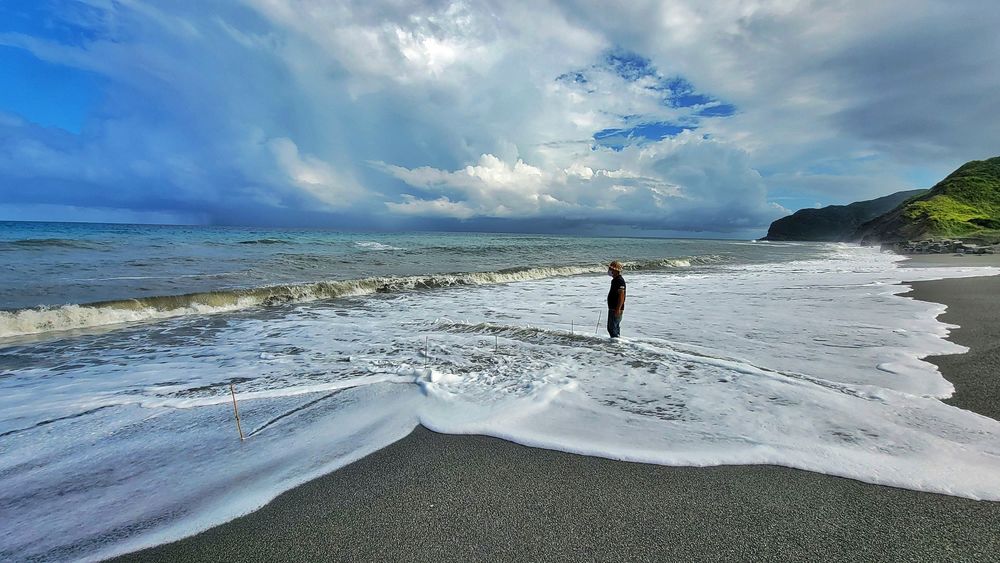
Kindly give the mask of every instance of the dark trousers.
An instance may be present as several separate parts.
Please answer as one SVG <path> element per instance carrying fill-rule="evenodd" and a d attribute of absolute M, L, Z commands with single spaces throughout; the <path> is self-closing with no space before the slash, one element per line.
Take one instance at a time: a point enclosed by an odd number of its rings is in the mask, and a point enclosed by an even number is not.
<path fill-rule="evenodd" d="M 608 310 L 607 329 L 610 337 L 615 338 L 620 337 L 620 326 L 622 315 L 618 315 L 614 310 Z"/>

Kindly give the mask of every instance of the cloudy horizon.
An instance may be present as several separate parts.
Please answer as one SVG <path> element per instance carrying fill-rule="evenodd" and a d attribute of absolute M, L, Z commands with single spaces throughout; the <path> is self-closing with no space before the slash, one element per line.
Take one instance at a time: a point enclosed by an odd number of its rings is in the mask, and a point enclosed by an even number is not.
<path fill-rule="evenodd" d="M 989 2 L 817 1 L 635 2 L 609 8 L 602 2 L 324 2 L 304 0 L 177 1 L 46 0 L 5 3 L 0 12 L 0 220 L 62 220 L 331 228 L 347 230 L 463 230 L 688 236 L 757 237 L 775 219 L 803 207 L 850 203 L 908 189 L 929 187 L 964 162 L 1000 155 L 1000 62 L 1000 6 Z"/>

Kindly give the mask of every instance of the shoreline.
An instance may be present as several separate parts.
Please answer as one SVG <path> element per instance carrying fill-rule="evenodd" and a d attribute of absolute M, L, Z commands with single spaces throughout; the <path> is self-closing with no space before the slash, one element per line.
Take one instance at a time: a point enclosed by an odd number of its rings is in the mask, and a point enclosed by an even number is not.
<path fill-rule="evenodd" d="M 286 492 L 260 510 L 189 538 L 124 556 L 116 561 L 189 561 L 434 560 L 457 561 L 512 560 L 718 560 L 727 559 L 836 560 L 995 559 L 1000 543 L 995 526 L 1000 519 L 1000 504 L 881 486 L 778 466 L 662 467 L 534 449 L 490 437 L 441 435 L 419 427 L 406 438 L 351 465 Z"/>
<path fill-rule="evenodd" d="M 527 447 L 491 437 L 436 434 L 420 426 L 407 437 L 352 464 L 283 493 L 261 509 L 188 538 L 121 556 L 117 561 L 288 560 L 400 559 L 404 560 L 721 559 L 944 559 L 995 560 L 1000 550 L 1000 502 L 980 501 L 878 485 L 778 466 L 671 467 L 625 462 Z M 939 321 L 959 325 L 947 338 L 971 349 L 965 354 L 927 357 L 957 389 L 948 403 L 998 420 L 1000 409 L 1000 305 L 989 298 L 1000 293 L 1000 275 L 909 283 L 913 290 L 900 296 L 947 305 Z M 957 257 L 950 265 L 971 265 Z"/>
<path fill-rule="evenodd" d="M 956 392 L 945 403 L 995 419 L 1000 420 L 1000 304 L 996 298 L 1000 293 L 1000 276 L 983 277 L 917 282 L 910 283 L 912 290 L 900 295 L 922 301 L 945 304 L 949 308 L 938 317 L 938 321 L 959 326 L 950 330 L 948 340 L 970 349 L 964 354 L 929 356 L 923 359 L 937 366 L 946 379 L 954 385 Z"/>
<path fill-rule="evenodd" d="M 1000 267 L 1000 254 L 987 254 L 983 255 L 963 254 L 899 254 L 908 260 L 900 265 L 904 267 Z"/>

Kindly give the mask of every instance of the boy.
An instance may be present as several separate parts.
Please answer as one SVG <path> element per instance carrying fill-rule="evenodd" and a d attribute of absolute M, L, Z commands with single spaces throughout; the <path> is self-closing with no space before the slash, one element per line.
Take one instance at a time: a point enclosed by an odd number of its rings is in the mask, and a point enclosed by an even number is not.
<path fill-rule="evenodd" d="M 620 335 L 620 324 L 623 313 L 626 296 L 626 283 L 621 275 L 622 267 L 621 263 L 617 260 L 610 263 L 607 274 L 612 278 L 611 285 L 607 300 L 608 304 L 608 316 L 607 329 L 611 338 L 618 338 Z"/>

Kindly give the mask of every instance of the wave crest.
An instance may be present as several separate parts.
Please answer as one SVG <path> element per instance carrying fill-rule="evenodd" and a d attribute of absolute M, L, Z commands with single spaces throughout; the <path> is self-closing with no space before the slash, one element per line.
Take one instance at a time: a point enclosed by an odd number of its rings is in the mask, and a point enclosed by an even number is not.
<path fill-rule="evenodd" d="M 77 240 L 54 238 L 38 238 L 36 239 L 23 239 L 11 241 L 0 241 L 0 250 L 25 250 L 36 249 L 41 250 L 55 248 L 92 249 L 99 248 L 102 244 L 83 240 Z"/>
<path fill-rule="evenodd" d="M 254 244 L 270 245 L 277 244 L 294 244 L 290 241 L 282 239 L 270 238 L 261 238 L 263 239 L 247 240 L 237 242 L 237 244 L 249 245 Z"/>
<path fill-rule="evenodd" d="M 392 250 L 404 250 L 404 249 L 375 241 L 358 241 L 354 243 L 355 247 L 364 249 L 377 251 Z"/>

